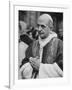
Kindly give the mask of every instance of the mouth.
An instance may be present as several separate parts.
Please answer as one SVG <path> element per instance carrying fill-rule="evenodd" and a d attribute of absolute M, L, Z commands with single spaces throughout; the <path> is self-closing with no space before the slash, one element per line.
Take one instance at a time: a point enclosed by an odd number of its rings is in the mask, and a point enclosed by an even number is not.
<path fill-rule="evenodd" d="M 41 31 L 40 32 L 39 30 L 39 35 L 41 35 L 45 33 Z"/>

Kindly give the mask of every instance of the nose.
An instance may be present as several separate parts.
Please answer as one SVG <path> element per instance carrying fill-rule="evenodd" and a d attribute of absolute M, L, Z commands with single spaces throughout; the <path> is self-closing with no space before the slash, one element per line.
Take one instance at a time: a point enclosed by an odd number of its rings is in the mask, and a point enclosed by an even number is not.
<path fill-rule="evenodd" d="M 42 27 L 40 25 L 38 29 L 39 29 L 40 32 L 42 29 Z"/>

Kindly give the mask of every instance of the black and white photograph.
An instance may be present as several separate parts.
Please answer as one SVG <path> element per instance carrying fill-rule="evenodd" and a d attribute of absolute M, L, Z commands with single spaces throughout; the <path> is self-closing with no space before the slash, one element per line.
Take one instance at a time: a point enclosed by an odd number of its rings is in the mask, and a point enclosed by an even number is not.
<path fill-rule="evenodd" d="M 0 90 L 72 90 L 72 39 L 72 0 L 0 0 L 0 12 L 1 10 L 0 17 L 0 40 L 0 65 Z"/>
<path fill-rule="evenodd" d="M 69 12 L 70 14 L 70 10 L 67 6 L 63 5 L 59 5 L 59 3 L 55 5 L 56 4 L 44 4 L 43 2 L 42 6 L 40 2 L 40 4 L 34 3 L 36 4 L 31 4 L 19 2 L 11 2 L 10 5 L 10 45 L 10 50 L 9 75 L 9 85 L 11 89 L 14 85 L 14 88 L 20 89 L 18 88 L 36 87 L 60 86 L 67 85 L 68 82 L 69 84 L 70 78 L 70 52 L 69 54 L 70 47 L 67 46 L 70 45 L 70 38 L 69 40 L 70 34 L 69 36 L 70 30 L 70 17 Z"/>
<path fill-rule="evenodd" d="M 22 80 L 27 79 L 37 79 L 54 78 L 63 78 L 63 12 L 58 12 L 44 11 L 40 11 L 24 10 L 18 10 L 18 78 L 19 80 L 24 79 Z"/>

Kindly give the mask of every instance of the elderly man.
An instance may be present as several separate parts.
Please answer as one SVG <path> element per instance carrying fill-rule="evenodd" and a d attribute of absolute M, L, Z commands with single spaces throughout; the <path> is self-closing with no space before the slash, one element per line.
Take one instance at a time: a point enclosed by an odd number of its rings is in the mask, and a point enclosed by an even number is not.
<path fill-rule="evenodd" d="M 53 21 L 50 15 L 48 14 L 44 14 L 42 15 L 38 18 L 37 26 L 39 35 L 39 39 L 33 42 L 27 50 L 26 54 L 26 58 L 30 59 L 29 60 L 29 65 L 31 65 L 33 71 L 32 74 L 31 79 L 32 77 L 35 78 L 41 78 L 56 77 L 62 77 L 63 75 L 63 45 L 61 40 L 57 38 L 57 34 L 51 30 L 53 30 Z M 21 70 L 25 73 L 22 75 L 26 75 L 25 71 L 24 71 L 25 69 L 26 68 L 22 69 Z"/>

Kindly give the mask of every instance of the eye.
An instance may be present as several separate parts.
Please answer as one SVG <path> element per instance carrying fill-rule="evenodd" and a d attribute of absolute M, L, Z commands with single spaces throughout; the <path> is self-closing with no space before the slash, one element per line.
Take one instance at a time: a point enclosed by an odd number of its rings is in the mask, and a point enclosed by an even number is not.
<path fill-rule="evenodd" d="M 46 25 L 43 25 L 37 24 L 38 29 L 40 27 L 44 29 L 45 27 L 46 29 Z"/>
<path fill-rule="evenodd" d="M 42 29 L 43 28 L 47 27 L 45 25 L 41 25 Z"/>

